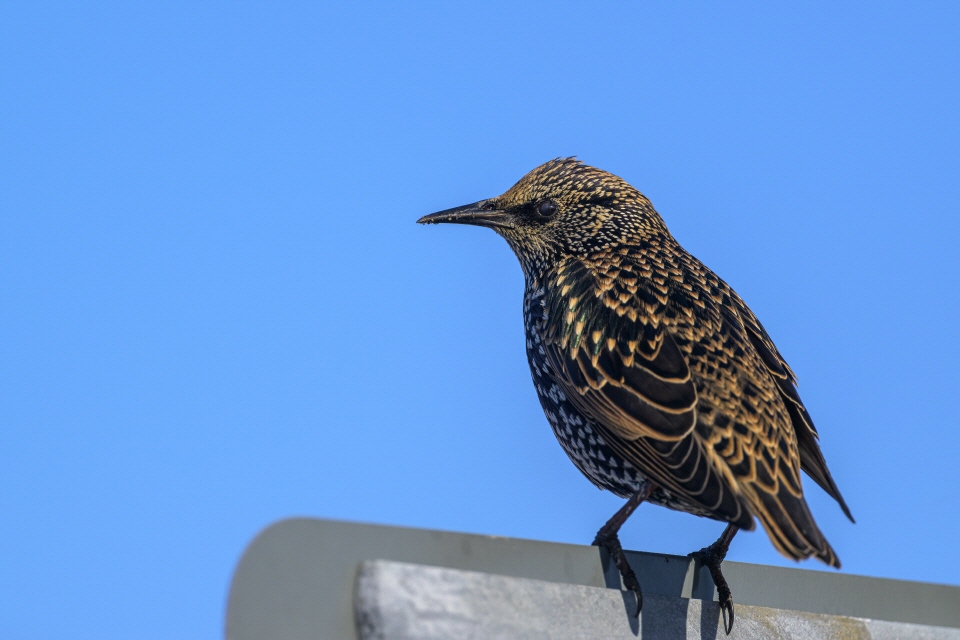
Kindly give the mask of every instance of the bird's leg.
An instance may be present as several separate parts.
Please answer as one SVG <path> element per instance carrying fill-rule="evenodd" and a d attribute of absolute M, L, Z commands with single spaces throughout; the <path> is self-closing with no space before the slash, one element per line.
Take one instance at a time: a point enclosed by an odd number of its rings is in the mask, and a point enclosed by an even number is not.
<path fill-rule="evenodd" d="M 624 523 L 636 509 L 650 494 L 654 487 L 650 481 L 644 481 L 640 488 L 627 502 L 598 532 L 592 544 L 606 549 L 610 555 L 619 571 L 625 587 L 635 593 L 637 601 L 635 616 L 639 616 L 643 601 L 641 588 L 634 572 L 627 561 L 618 537 L 618 531 Z"/>
<path fill-rule="evenodd" d="M 731 591 L 721 571 L 721 564 L 729 548 L 731 542 L 739 528 L 733 524 L 729 524 L 718 539 L 711 545 L 689 555 L 700 560 L 709 570 L 718 592 L 718 603 L 725 616 L 725 631 L 728 636 L 732 629 L 734 621 L 734 609 Z"/>

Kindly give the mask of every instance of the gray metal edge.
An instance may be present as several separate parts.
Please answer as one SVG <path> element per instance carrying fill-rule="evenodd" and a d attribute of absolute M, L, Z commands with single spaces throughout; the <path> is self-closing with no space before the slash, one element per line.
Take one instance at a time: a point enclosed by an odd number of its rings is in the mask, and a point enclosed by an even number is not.
<path fill-rule="evenodd" d="M 273 523 L 254 538 L 243 554 L 234 573 L 227 602 L 225 633 L 229 640 L 316 638 L 356 639 L 352 599 L 357 568 L 362 561 L 380 559 L 581 585 L 620 588 L 619 574 L 596 547 L 329 520 L 298 518 Z M 723 566 L 736 603 L 827 614 L 960 628 L 960 587 L 727 562 Z M 717 597 L 709 573 L 686 557 L 628 551 L 628 557 L 646 593 L 711 600 Z"/>
<path fill-rule="evenodd" d="M 355 604 L 358 633 L 363 640 L 489 640 L 496 637 L 514 640 L 579 640 L 585 638 L 636 640 L 673 640 L 684 638 L 703 640 L 766 640 L 770 639 L 843 640 L 960 640 L 960 629 L 820 614 L 738 604 L 732 632 L 728 637 L 724 631 L 724 616 L 715 602 L 650 594 L 645 595 L 642 613 L 635 617 L 635 599 L 626 592 L 607 588 L 565 584 L 485 573 L 381 560 L 362 562 L 357 579 Z"/>

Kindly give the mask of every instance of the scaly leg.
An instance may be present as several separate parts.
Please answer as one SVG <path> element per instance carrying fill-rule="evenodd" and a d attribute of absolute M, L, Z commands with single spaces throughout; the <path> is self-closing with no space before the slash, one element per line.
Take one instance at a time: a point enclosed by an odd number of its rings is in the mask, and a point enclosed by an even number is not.
<path fill-rule="evenodd" d="M 712 578 L 717 589 L 719 605 L 724 614 L 725 620 L 725 631 L 728 636 L 732 629 L 734 621 L 734 609 L 731 591 L 721 571 L 721 564 L 724 559 L 732 540 L 739 529 L 733 523 L 728 525 L 718 540 L 711 545 L 689 555 L 698 559 L 709 569 Z"/>
<path fill-rule="evenodd" d="M 650 495 L 654 487 L 649 481 L 645 481 L 640 488 L 627 502 L 598 532 L 592 544 L 606 549 L 610 555 L 619 571 L 625 587 L 635 593 L 637 604 L 635 615 L 639 616 L 643 601 L 641 588 L 634 572 L 627 561 L 618 537 L 618 532 L 622 525 L 643 501 Z"/>

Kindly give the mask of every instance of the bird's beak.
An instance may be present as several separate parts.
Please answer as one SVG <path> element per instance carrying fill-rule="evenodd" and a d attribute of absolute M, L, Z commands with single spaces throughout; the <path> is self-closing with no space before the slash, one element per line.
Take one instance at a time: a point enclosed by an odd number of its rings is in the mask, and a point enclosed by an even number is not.
<path fill-rule="evenodd" d="M 422 217 L 417 222 L 423 224 L 449 223 L 466 224 L 496 228 L 513 228 L 512 216 L 506 212 L 492 208 L 488 201 L 481 201 L 472 204 L 445 210 Z"/>

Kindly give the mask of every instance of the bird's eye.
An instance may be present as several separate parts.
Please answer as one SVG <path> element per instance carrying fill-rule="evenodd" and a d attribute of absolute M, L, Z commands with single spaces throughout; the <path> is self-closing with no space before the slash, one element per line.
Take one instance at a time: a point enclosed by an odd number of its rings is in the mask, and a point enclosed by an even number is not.
<path fill-rule="evenodd" d="M 541 202 L 537 207 L 536 212 L 538 216 L 543 219 L 548 219 L 554 216 L 557 211 L 557 205 L 552 201 L 546 200 L 548 201 Z"/>

